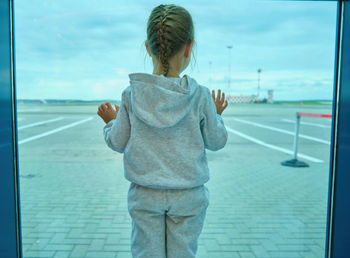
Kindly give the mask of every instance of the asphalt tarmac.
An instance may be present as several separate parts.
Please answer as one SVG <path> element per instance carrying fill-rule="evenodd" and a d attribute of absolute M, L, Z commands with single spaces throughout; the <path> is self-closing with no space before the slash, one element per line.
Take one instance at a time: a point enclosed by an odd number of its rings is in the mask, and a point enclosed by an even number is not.
<path fill-rule="evenodd" d="M 223 114 L 224 123 L 228 131 L 228 141 L 224 149 L 214 152 L 207 150 L 211 178 L 206 185 L 210 192 L 210 203 L 204 228 L 199 241 L 198 257 L 218 258 L 229 257 L 322 257 L 325 249 L 331 127 L 331 119 L 301 117 L 298 158 L 310 165 L 306 168 L 295 168 L 280 166 L 282 161 L 292 159 L 296 112 L 331 114 L 331 105 L 245 104 L 230 104 Z M 126 195 L 129 185 L 123 174 L 123 155 L 110 150 L 104 142 L 102 130 L 104 123 L 96 114 L 97 104 L 18 104 L 18 117 L 21 219 L 24 257 L 131 257 L 130 248 L 131 221 L 127 210 Z"/>

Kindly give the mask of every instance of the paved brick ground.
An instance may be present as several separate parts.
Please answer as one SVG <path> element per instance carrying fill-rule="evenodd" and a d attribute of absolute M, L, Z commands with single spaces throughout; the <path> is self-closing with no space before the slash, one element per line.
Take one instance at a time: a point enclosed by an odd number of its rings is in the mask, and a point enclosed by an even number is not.
<path fill-rule="evenodd" d="M 126 194 L 130 183 L 123 178 L 122 155 L 113 152 L 107 148 L 103 141 L 102 132 L 103 123 L 96 117 L 92 106 L 63 107 L 57 106 L 49 106 L 42 110 L 25 105 L 26 112 L 20 113 L 21 125 L 56 117 L 63 116 L 64 120 L 20 131 L 20 140 L 90 116 L 95 117 L 91 121 L 46 137 L 20 145 L 20 184 L 24 257 L 91 257 L 100 258 L 107 257 L 130 258 L 130 244 L 131 222 L 127 211 Z M 292 158 L 287 155 L 250 142 L 231 133 L 226 148 L 217 152 L 207 151 L 211 176 L 207 186 L 210 192 L 210 204 L 205 225 L 199 243 L 198 258 L 269 257 L 287 258 L 292 257 L 323 257 L 325 242 L 328 181 L 328 168 L 329 146 L 301 139 L 300 151 L 312 156 L 323 159 L 324 163 L 310 163 L 310 168 L 297 169 L 280 166 L 280 161 Z M 282 118 L 294 119 L 294 111 L 330 112 L 329 107 L 307 107 L 301 108 L 293 106 L 261 106 L 233 105 L 224 116 L 225 125 L 272 144 L 291 149 L 293 137 L 286 135 L 237 123 L 232 118 L 237 117 L 286 129 L 293 130 L 293 125 L 281 122 Z M 310 128 L 304 126 L 302 133 L 329 140 L 329 130 Z"/>

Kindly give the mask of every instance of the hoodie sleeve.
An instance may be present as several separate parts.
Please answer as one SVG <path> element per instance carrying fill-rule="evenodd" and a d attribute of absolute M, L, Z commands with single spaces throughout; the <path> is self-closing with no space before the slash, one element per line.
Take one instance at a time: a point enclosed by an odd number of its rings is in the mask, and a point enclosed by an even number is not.
<path fill-rule="evenodd" d="M 123 153 L 126 146 L 128 142 L 130 135 L 130 123 L 128 113 L 128 101 L 127 92 L 124 90 L 122 94 L 122 99 L 121 103 L 116 119 L 111 120 L 110 122 L 106 124 L 103 130 L 104 136 L 105 141 L 111 149 L 120 153 Z"/>
<path fill-rule="evenodd" d="M 203 140 L 206 148 L 212 151 L 216 151 L 223 148 L 226 144 L 228 135 L 222 118 L 217 112 L 215 104 L 211 94 L 208 88 L 206 88 L 206 103 L 204 103 L 203 113 L 200 122 L 200 124 Z"/>

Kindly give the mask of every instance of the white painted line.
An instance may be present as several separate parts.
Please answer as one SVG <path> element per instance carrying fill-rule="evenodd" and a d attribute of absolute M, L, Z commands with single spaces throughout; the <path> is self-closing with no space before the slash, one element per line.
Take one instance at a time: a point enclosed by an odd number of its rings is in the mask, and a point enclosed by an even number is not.
<path fill-rule="evenodd" d="M 305 122 L 300 122 L 301 124 L 306 125 L 314 126 L 324 128 L 331 128 L 331 126 L 327 125 L 313 123 Z M 290 123 L 294 123 L 295 125 L 295 121 L 288 119 L 281 119 L 282 121 Z"/>
<path fill-rule="evenodd" d="M 35 109 L 18 109 L 17 112 L 20 113 L 35 112 L 41 111 L 41 109 L 37 108 L 33 108 Z"/>
<path fill-rule="evenodd" d="M 249 121 L 235 118 L 232 119 L 235 120 L 235 121 L 243 123 L 252 125 L 257 127 L 264 128 L 270 130 L 279 132 L 295 136 L 295 132 L 282 129 L 265 125 Z M 328 141 L 314 137 L 302 134 L 299 134 L 299 137 L 318 142 L 330 145 L 330 141 Z"/>
<path fill-rule="evenodd" d="M 18 126 L 18 130 L 23 130 L 23 129 L 32 127 L 48 123 L 50 123 L 64 119 L 62 118 L 64 117 L 59 117 L 54 119 L 48 120 L 43 121 L 30 124 L 19 127 Z"/>
<path fill-rule="evenodd" d="M 267 143 L 252 137 L 235 130 L 225 125 L 226 129 L 230 132 L 248 140 L 263 146 L 268 148 L 282 152 L 288 154 L 292 155 L 294 154 L 293 151 L 283 148 L 270 144 Z M 304 154 L 298 153 L 298 157 L 300 157 L 306 160 L 308 160 L 317 163 L 322 163 L 325 161 L 309 156 Z"/>
<path fill-rule="evenodd" d="M 91 117 L 84 119 L 64 126 L 63 126 L 47 132 L 31 137 L 25 139 L 18 142 L 18 144 L 21 144 L 32 141 L 36 139 L 44 137 L 58 132 L 64 130 L 78 125 L 84 123 L 93 119 L 93 117 Z"/>

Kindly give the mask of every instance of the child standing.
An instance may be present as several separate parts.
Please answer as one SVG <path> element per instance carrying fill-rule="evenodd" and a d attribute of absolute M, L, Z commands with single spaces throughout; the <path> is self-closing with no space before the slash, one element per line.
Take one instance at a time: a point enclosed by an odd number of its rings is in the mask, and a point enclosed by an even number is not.
<path fill-rule="evenodd" d="M 133 257 L 152 258 L 188 258 L 196 256 L 198 239 L 203 227 L 206 212 L 209 202 L 209 193 L 205 183 L 210 179 L 205 149 L 215 151 L 223 148 L 227 141 L 227 133 L 221 115 L 228 104 L 223 93 L 218 90 L 217 98 L 214 91 L 210 92 L 208 88 L 200 85 L 188 75 L 178 76 L 188 66 L 194 39 L 194 30 L 191 15 L 182 7 L 171 4 L 157 6 L 152 11 L 147 24 L 147 38 L 145 45 L 148 53 L 152 58 L 154 69 L 152 74 L 142 73 L 129 73 L 130 85 L 123 91 L 121 105 L 114 108 L 108 102 L 100 105 L 97 113 L 106 123 L 104 130 L 104 137 L 107 144 L 111 149 L 124 154 L 124 176 L 131 182 L 128 193 L 128 210 L 132 220 L 131 250 Z"/>

